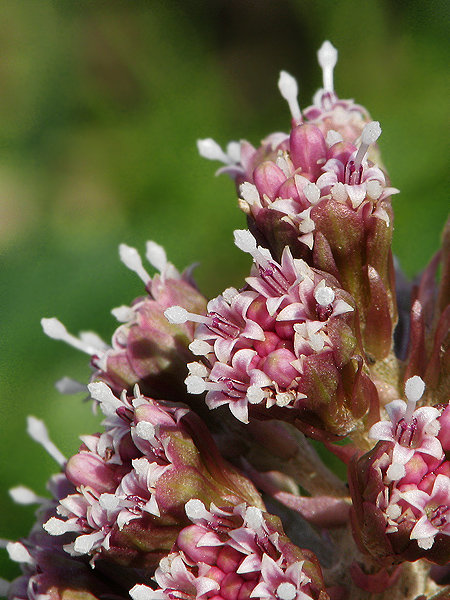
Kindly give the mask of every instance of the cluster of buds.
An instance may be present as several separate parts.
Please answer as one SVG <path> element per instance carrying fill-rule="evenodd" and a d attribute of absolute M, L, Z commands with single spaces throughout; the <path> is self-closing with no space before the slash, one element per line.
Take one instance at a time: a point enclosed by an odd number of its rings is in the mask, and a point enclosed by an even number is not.
<path fill-rule="evenodd" d="M 291 132 L 270 134 L 257 148 L 245 141 L 229 143 L 226 153 L 211 138 L 197 142 L 201 155 L 226 164 L 218 170 L 233 177 L 249 228 L 234 232 L 236 246 L 252 257 L 251 271 L 239 289 L 229 288 L 209 301 L 198 291 L 189 269 L 180 275 L 158 244 L 148 241 L 146 258 L 160 272 L 151 278 L 135 249 L 121 245 L 120 259 L 141 278 L 146 292 L 130 305 L 112 310 L 120 324 L 109 346 L 91 331 L 73 337 L 57 319 L 42 319 L 45 333 L 66 342 L 91 355 L 92 377 L 85 389 L 104 415 L 103 432 L 83 436 L 79 452 L 66 461 L 44 433 L 33 433 L 58 461 L 62 472 L 52 481 L 50 500 L 36 498 L 31 492 L 12 492 L 15 499 L 40 502 L 37 522 L 28 539 L 4 544 L 25 573 L 9 586 L 9 600 L 119 599 L 146 600 L 381 600 L 449 600 L 450 590 L 450 226 L 446 227 L 443 248 L 432 260 L 411 296 L 410 325 L 394 346 L 397 306 L 395 274 L 391 245 L 394 218 L 390 199 L 395 192 L 382 165 L 377 142 L 382 130 L 363 107 L 338 97 L 332 84 L 337 51 L 326 41 L 318 52 L 324 83 L 307 109 L 300 110 L 296 79 L 282 71 L 278 86 L 291 111 Z M 327 467 L 307 438 L 321 442 L 325 453 L 333 452 L 348 470 L 348 486 Z M 66 379 L 58 384 L 61 391 L 80 390 L 80 385 Z M 435 277 L 441 264 L 441 282 Z"/>

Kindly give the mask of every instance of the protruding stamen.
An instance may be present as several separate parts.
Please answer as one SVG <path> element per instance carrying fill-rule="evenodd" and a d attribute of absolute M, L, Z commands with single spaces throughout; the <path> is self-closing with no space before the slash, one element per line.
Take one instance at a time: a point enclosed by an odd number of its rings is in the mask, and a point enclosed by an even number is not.
<path fill-rule="evenodd" d="M 41 444 L 48 453 L 60 466 L 64 466 L 66 464 L 67 460 L 63 454 L 59 450 L 54 443 L 50 440 L 47 429 L 44 422 L 32 416 L 28 416 L 27 421 L 27 432 L 33 440 Z"/>
<path fill-rule="evenodd" d="M 133 308 L 125 305 L 122 305 L 111 310 L 111 314 L 116 318 L 119 323 L 127 323 L 131 321 L 135 317 L 135 312 Z"/>
<path fill-rule="evenodd" d="M 295 78 L 285 71 L 281 71 L 278 82 L 278 86 L 281 94 L 288 103 L 293 120 L 298 123 L 302 122 L 301 110 L 298 101 L 298 86 Z"/>
<path fill-rule="evenodd" d="M 425 389 L 425 384 L 421 377 L 417 376 L 413 376 L 406 381 L 405 386 L 405 395 L 407 399 L 407 407 L 405 413 L 404 418 L 407 423 L 410 423 L 412 415 L 415 410 L 417 402 L 419 401 L 423 394 Z"/>
<path fill-rule="evenodd" d="M 308 201 L 313 205 L 317 204 L 319 201 L 321 196 L 321 192 L 319 187 L 316 184 L 312 183 L 308 183 L 303 189 L 303 193 Z"/>
<path fill-rule="evenodd" d="M 281 600 L 294 600 L 297 596 L 297 589 L 292 583 L 288 582 L 283 582 L 278 585 L 276 592 L 277 597 Z"/>
<path fill-rule="evenodd" d="M 333 73 L 338 57 L 338 51 L 329 41 L 325 41 L 322 45 L 318 52 L 318 60 L 323 72 L 323 87 L 325 92 L 334 92 Z"/>
<path fill-rule="evenodd" d="M 189 346 L 189 348 L 194 355 L 199 356 L 204 356 L 212 352 L 212 346 L 208 343 L 202 340 L 197 340 L 196 338 Z"/>
<path fill-rule="evenodd" d="M 235 164 L 233 158 L 226 154 L 219 145 L 216 141 L 211 138 L 197 140 L 197 146 L 199 153 L 201 156 L 210 160 L 217 160 L 226 164 Z"/>
<path fill-rule="evenodd" d="M 188 518 L 193 521 L 196 521 L 200 519 L 204 519 L 209 520 L 211 516 L 210 512 L 206 508 L 202 501 L 198 499 L 190 499 L 185 505 L 185 511 Z"/>
<path fill-rule="evenodd" d="M 190 375 L 197 376 L 202 378 L 207 376 L 208 374 L 208 370 L 204 364 L 198 362 L 194 362 L 192 363 L 188 363 L 187 365 Z"/>
<path fill-rule="evenodd" d="M 161 273 L 164 271 L 167 265 L 167 258 L 166 253 L 163 247 L 155 242 L 149 239 L 146 244 L 146 258 L 151 265 L 155 268 Z"/>
<path fill-rule="evenodd" d="M 365 125 L 361 135 L 361 142 L 354 160 L 355 170 L 357 170 L 362 162 L 366 154 L 368 149 L 371 144 L 375 143 L 380 136 L 382 132 L 379 121 L 373 121 Z"/>
<path fill-rule="evenodd" d="M 120 244 L 119 249 L 119 253 L 121 261 L 125 264 L 125 266 L 137 274 L 146 286 L 151 280 L 151 278 L 143 266 L 142 260 L 137 250 L 136 249 L 125 244 Z"/>
<path fill-rule="evenodd" d="M 335 298 L 335 293 L 331 287 L 325 286 L 320 286 L 322 287 L 317 286 L 314 292 L 314 296 L 318 304 L 323 307 L 327 307 L 334 302 Z"/>
<path fill-rule="evenodd" d="M 26 548 L 22 543 L 18 542 L 9 542 L 6 547 L 10 558 L 12 560 L 15 562 L 29 564 L 33 566 L 35 562 L 34 560 Z"/>
<path fill-rule="evenodd" d="M 132 600 L 154 600 L 156 592 L 152 588 L 147 586 L 143 584 L 137 584 L 129 591 L 130 597 L 131 595 Z"/>
<path fill-rule="evenodd" d="M 193 394 L 199 394 L 203 393 L 206 389 L 206 382 L 200 377 L 196 375 L 189 375 L 185 380 L 185 382 L 188 393 Z M 220 386 L 221 390 L 223 386 Z"/>
<path fill-rule="evenodd" d="M 210 323 L 210 319 L 206 317 L 189 312 L 181 306 L 172 306 L 165 310 L 164 314 L 168 321 L 172 324 L 181 324 L 185 323 L 189 321 L 200 323 Z"/>
<path fill-rule="evenodd" d="M 250 254 L 254 258 L 255 262 L 263 268 L 270 268 L 270 264 L 267 258 L 261 251 L 257 246 L 256 240 L 249 230 L 234 230 L 234 241 L 236 246 L 241 250 Z"/>
<path fill-rule="evenodd" d="M 61 394 L 70 395 L 82 392 L 86 392 L 88 391 L 86 383 L 85 385 L 75 380 L 68 377 L 63 377 L 55 383 L 55 387 Z"/>
<path fill-rule="evenodd" d="M 406 472 L 405 466 L 403 464 L 393 462 L 389 467 L 386 473 L 387 483 L 391 483 L 393 481 L 397 481 L 401 479 L 405 476 Z"/>
<path fill-rule="evenodd" d="M 240 193 L 243 199 L 251 206 L 258 203 L 260 198 L 259 193 L 255 185 L 249 182 L 245 182 L 239 186 Z"/>
<path fill-rule="evenodd" d="M 46 335 L 53 339 L 63 341 L 73 347 L 90 355 L 97 355 L 103 353 L 106 345 L 97 336 L 93 337 L 89 337 L 86 331 L 83 335 L 83 339 L 78 338 L 69 333 L 64 325 L 56 318 L 41 318 L 41 324 Z"/>
<path fill-rule="evenodd" d="M 9 494 L 15 503 L 22 505 L 41 504 L 47 500 L 47 499 L 37 496 L 34 491 L 24 486 L 17 486 L 9 490 Z"/>
<path fill-rule="evenodd" d="M 87 385 L 90 394 L 93 399 L 99 402 L 102 412 L 107 416 L 111 416 L 116 414 L 116 410 L 124 405 L 113 393 L 107 384 L 103 382 L 94 382 Z"/>

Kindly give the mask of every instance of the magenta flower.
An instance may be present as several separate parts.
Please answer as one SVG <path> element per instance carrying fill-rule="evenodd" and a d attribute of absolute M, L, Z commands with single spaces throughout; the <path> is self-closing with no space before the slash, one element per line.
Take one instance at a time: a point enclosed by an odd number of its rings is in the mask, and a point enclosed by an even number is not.
<path fill-rule="evenodd" d="M 171 322 L 183 322 L 188 319 L 199 323 L 191 349 L 195 354 L 204 356 L 204 361 L 188 365 L 191 372 L 186 382 L 189 391 L 196 394 L 207 390 L 206 403 L 211 409 L 227 404 L 234 416 L 243 422 L 248 422 L 249 413 L 256 416 L 267 414 L 288 420 L 302 419 L 333 433 L 343 434 L 333 424 L 333 412 L 337 404 L 348 413 L 347 430 L 351 428 L 352 400 L 341 394 L 340 379 L 344 377 L 350 361 L 358 352 L 358 333 L 354 318 L 354 307 L 348 294 L 338 288 L 333 278 L 310 268 L 303 260 L 294 259 L 288 247 L 283 253 L 281 263 L 277 263 L 266 249 L 257 246 L 253 236 L 247 231 L 236 231 L 235 236 L 237 246 L 254 256 L 254 266 L 243 291 L 228 289 L 222 295 L 208 303 L 206 316 L 193 315 L 179 307 L 172 307 L 164 313 Z M 354 405 L 354 411 L 361 417 L 368 411 L 370 396 L 368 392 L 362 406 Z M 365 383 L 364 376 L 358 383 L 354 374 L 354 396 L 359 393 L 357 388 Z M 320 372 L 328 381 L 317 386 L 317 376 Z M 339 397 L 335 404 L 330 402 L 331 396 Z"/>
<path fill-rule="evenodd" d="M 71 335 L 57 319 L 43 319 L 42 324 L 47 335 L 64 341 L 89 354 L 94 372 L 91 379 L 105 381 L 119 396 L 124 389 L 131 393 L 134 385 L 138 384 L 143 393 L 153 397 L 161 397 L 175 401 L 187 400 L 183 381 L 187 373 L 186 364 L 194 358 L 187 347 L 193 338 L 193 326 L 189 324 L 175 326 L 168 323 L 163 314 L 165 309 L 176 302 L 189 310 L 203 312 L 207 301 L 197 289 L 191 275 L 192 269 L 188 269 L 181 275 L 167 259 L 164 249 L 154 242 L 148 241 L 146 256 L 151 265 L 161 272 L 152 278 L 148 274 L 136 249 L 124 245 L 120 245 L 120 256 L 125 265 L 136 273 L 145 285 L 146 296 L 138 298 L 129 306 L 122 306 L 112 310 L 113 314 L 121 324 L 113 335 L 110 347 L 90 331 L 82 333 L 79 339 Z"/>
<path fill-rule="evenodd" d="M 186 506 L 186 512 L 194 524 L 180 531 L 173 553 L 161 561 L 154 578 L 158 586 L 156 590 L 144 585 L 137 585 L 129 592 L 134 600 L 169 600 L 173 598 L 196 599 L 213 599 L 226 598 L 230 600 L 254 598 L 287 600 L 328 599 L 317 560 L 311 552 L 299 549 L 287 539 L 277 518 L 251 506 L 241 505 L 223 510 L 211 505 L 209 512 L 199 500 L 191 500 Z"/>
<path fill-rule="evenodd" d="M 92 396 L 99 404 L 106 417 L 104 421 L 105 432 L 96 436 L 86 436 L 79 453 L 68 461 L 65 470 L 68 479 L 76 487 L 76 491 L 60 499 L 56 516 L 52 516 L 43 526 L 50 535 L 75 534 L 74 539 L 63 547 L 72 556 L 90 555 L 94 563 L 100 555 L 106 555 L 114 561 L 150 565 L 170 549 L 180 528 L 187 524 L 184 506 L 194 493 L 205 501 L 213 501 L 227 506 L 236 502 L 248 501 L 261 506 L 261 500 L 249 480 L 235 470 L 221 458 L 208 431 L 198 417 L 183 405 L 157 402 L 141 395 L 137 389 L 134 397 L 128 397 L 124 392 L 119 400 L 104 383 L 89 384 Z"/>

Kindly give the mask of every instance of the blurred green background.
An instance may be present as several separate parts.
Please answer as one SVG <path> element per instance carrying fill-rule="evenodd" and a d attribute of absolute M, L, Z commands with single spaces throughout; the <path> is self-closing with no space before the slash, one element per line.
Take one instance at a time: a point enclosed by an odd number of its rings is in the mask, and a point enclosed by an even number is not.
<path fill-rule="evenodd" d="M 147 238 L 165 245 L 170 259 L 180 268 L 198 260 L 197 279 L 205 294 L 216 295 L 226 286 L 240 285 L 250 262 L 232 244 L 232 230 L 245 225 L 230 179 L 213 177 L 216 165 L 197 156 L 195 139 L 211 136 L 223 145 L 230 139 L 245 138 L 255 143 L 273 130 L 288 130 L 289 112 L 277 89 L 278 72 L 283 68 L 298 77 L 301 106 L 306 107 L 322 79 L 315 53 L 326 38 L 340 49 L 335 81 L 339 95 L 363 103 L 384 128 L 380 144 L 393 184 L 403 192 L 393 200 L 396 211 L 395 251 L 409 276 L 421 269 L 439 245 L 439 236 L 448 210 L 450 6 L 448 0 L 351 0 L 312 2 L 305 0 L 162 0 L 158 1 L 4 0 L 0 3 L 0 164 L 1 341 L 2 345 L 0 419 L 0 538 L 15 539 L 28 533 L 34 509 L 14 506 L 6 490 L 23 483 L 43 495 L 46 480 L 57 466 L 25 433 L 25 417 L 30 413 L 46 421 L 53 440 L 67 456 L 77 450 L 79 434 L 95 431 L 98 421 L 80 395 L 69 397 L 58 395 L 53 383 L 66 374 L 86 382 L 89 376 L 88 357 L 42 335 L 40 317 L 58 316 L 72 332 L 94 329 L 108 341 L 116 325 L 109 309 L 132 300 L 141 290 L 140 281 L 119 262 L 117 248 L 122 241 L 143 250 Z M 11 577 L 19 571 L 0 549 L 0 576 Z"/>

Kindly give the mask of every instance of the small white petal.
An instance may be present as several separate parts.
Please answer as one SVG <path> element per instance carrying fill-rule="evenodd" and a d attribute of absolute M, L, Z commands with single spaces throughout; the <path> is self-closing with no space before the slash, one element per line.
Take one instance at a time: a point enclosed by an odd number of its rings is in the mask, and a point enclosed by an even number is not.
<path fill-rule="evenodd" d="M 10 558 L 12 560 L 15 562 L 28 564 L 33 565 L 35 561 L 30 554 L 23 544 L 19 542 L 9 542 L 6 547 Z"/>
<path fill-rule="evenodd" d="M 146 244 L 146 257 L 149 263 L 161 273 L 164 271 L 167 265 L 167 258 L 166 253 L 163 247 L 152 240 L 148 240 Z"/>
<path fill-rule="evenodd" d="M 119 249 L 119 255 L 121 260 L 125 265 L 128 268 L 137 274 L 143 282 L 147 285 L 151 280 L 149 275 L 143 266 L 141 257 L 136 249 L 125 244 L 120 244 Z"/>
<path fill-rule="evenodd" d="M 60 466 L 64 466 L 68 460 L 64 456 L 50 439 L 44 422 L 32 416 L 27 416 L 27 432 L 33 440 L 41 444 L 48 453 Z"/>

